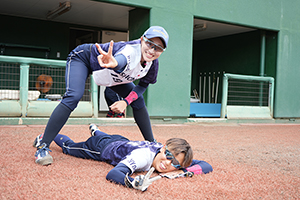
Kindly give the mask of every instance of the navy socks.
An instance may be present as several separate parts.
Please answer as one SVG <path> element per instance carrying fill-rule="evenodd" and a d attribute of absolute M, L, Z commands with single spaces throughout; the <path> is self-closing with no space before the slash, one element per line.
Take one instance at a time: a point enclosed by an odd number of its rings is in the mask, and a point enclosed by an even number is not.
<path fill-rule="evenodd" d="M 41 144 L 44 143 L 46 143 L 48 147 L 49 147 L 51 143 L 64 125 L 67 121 L 72 111 L 72 110 L 68 108 L 68 107 L 61 103 L 54 109 L 54 110 L 47 124 Z"/>
<path fill-rule="evenodd" d="M 153 136 L 150 119 L 148 112 L 146 107 L 142 107 L 144 108 L 137 110 L 133 110 L 133 112 L 134 118 L 145 140 L 147 140 L 151 142 L 153 142 L 155 141 Z"/>

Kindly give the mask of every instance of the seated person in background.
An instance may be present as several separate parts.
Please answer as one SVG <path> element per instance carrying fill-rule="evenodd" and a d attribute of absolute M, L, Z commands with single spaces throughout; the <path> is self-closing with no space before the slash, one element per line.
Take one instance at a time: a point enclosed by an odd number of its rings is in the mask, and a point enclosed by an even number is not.
<path fill-rule="evenodd" d="M 121 184 L 130 188 L 134 188 L 143 191 L 145 191 L 152 182 L 161 178 L 162 177 L 172 178 L 183 177 L 190 177 L 196 174 L 205 174 L 213 171 L 212 166 L 205 161 L 197 160 L 193 160 L 193 152 L 191 147 L 185 139 L 177 138 L 172 138 L 167 140 L 165 146 L 159 143 L 146 141 L 132 141 L 120 135 L 109 135 L 99 130 L 96 125 L 92 124 L 89 127 L 92 136 L 84 142 L 75 143 L 67 136 L 59 134 L 54 139 L 55 143 L 62 148 L 63 153 L 71 155 L 76 157 L 88 159 L 93 159 L 98 161 L 102 161 L 115 166 L 107 175 L 106 179 L 116 183 Z M 139 171 L 149 171 L 145 176 L 141 175 L 134 178 L 127 176 Z M 154 170 L 162 174 L 158 176 L 151 178 L 150 177 Z M 37 137 L 36 143 L 40 142 L 41 137 Z"/>

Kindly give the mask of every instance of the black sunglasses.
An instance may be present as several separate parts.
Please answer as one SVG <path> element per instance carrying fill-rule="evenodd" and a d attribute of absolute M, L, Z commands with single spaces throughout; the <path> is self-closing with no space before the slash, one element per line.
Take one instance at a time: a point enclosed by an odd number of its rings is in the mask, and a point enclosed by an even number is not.
<path fill-rule="evenodd" d="M 181 168 L 181 166 L 177 159 L 176 159 L 172 153 L 168 150 L 167 145 L 165 148 L 165 154 L 167 159 L 170 160 L 171 160 L 171 165 L 177 169 Z"/>
<path fill-rule="evenodd" d="M 165 49 L 159 45 L 153 42 L 152 41 L 147 39 L 148 38 L 143 37 L 143 39 L 145 42 L 148 48 L 151 48 L 149 49 L 153 48 L 155 52 L 159 52 L 160 53 L 164 51 L 165 51 Z"/>

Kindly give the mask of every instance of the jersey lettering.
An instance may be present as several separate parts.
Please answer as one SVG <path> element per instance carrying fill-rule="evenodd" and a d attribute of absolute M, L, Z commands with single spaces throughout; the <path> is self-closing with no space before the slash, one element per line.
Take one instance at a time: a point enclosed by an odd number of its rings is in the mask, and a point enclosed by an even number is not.
<path fill-rule="evenodd" d="M 122 71 L 119 75 L 126 79 L 127 80 L 132 82 L 136 79 L 133 77 L 132 77 L 129 75 L 123 72 Z"/>
<path fill-rule="evenodd" d="M 131 165 L 132 169 L 136 170 L 137 167 L 135 161 L 132 159 L 130 159 L 129 164 Z"/>

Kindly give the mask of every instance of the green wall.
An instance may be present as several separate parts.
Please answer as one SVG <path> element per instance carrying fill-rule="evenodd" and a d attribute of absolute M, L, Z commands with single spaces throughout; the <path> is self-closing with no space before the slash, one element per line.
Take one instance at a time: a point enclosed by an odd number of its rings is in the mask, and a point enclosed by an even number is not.
<path fill-rule="evenodd" d="M 193 42 L 192 38 L 193 16 L 189 13 L 185 13 L 180 10 L 166 9 L 172 7 L 172 5 L 176 5 L 176 1 L 171 5 L 161 5 L 150 10 L 150 25 L 160 25 L 164 27 L 169 34 L 169 41 L 167 49 L 159 58 L 160 64 L 158 80 L 156 84 L 148 88 L 148 109 L 151 116 L 164 117 L 189 117 L 191 75 L 192 57 L 192 46 Z"/>
<path fill-rule="evenodd" d="M 199 81 L 199 73 L 218 72 L 234 73 L 238 74 L 251 75 L 259 75 L 260 59 L 260 35 L 259 31 L 253 31 L 251 32 L 227 36 L 204 40 L 194 41 L 194 50 L 193 54 L 194 58 L 193 69 L 193 80 L 192 88 L 196 87 Z"/>

